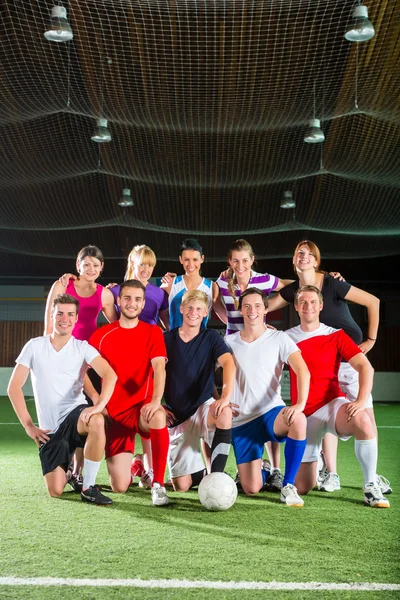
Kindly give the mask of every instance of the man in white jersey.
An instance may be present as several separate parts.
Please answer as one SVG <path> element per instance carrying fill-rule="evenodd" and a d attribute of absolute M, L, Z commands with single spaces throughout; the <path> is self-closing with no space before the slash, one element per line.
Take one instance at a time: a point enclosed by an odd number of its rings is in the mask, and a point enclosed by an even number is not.
<path fill-rule="evenodd" d="M 324 304 L 321 291 L 314 286 L 306 285 L 299 288 L 295 295 L 294 304 L 300 319 L 300 325 L 290 329 L 286 332 L 299 348 L 311 374 L 311 384 L 304 412 L 307 418 L 307 446 L 295 481 L 300 493 L 306 494 L 314 487 L 317 474 L 317 463 L 323 436 L 328 432 L 346 441 L 352 435 L 355 439 L 354 448 L 364 476 L 364 502 L 374 508 L 390 508 L 388 500 L 383 496 L 377 480 L 377 442 L 373 425 L 366 410 L 373 383 L 373 368 L 362 351 L 342 329 L 335 329 L 319 322 L 319 316 Z M 339 386 L 338 375 L 341 359 L 345 360 L 357 371 L 359 380 L 358 394 L 354 402 L 349 401 Z M 297 399 L 296 374 L 291 371 L 291 400 L 295 406 Z M 335 482 L 338 478 L 337 473 L 329 473 L 328 477 Z"/>
<path fill-rule="evenodd" d="M 242 487 L 246 494 L 256 494 L 266 482 L 261 466 L 264 443 L 268 441 L 285 442 L 285 472 L 280 500 L 289 506 L 303 506 L 304 502 L 298 494 L 294 482 L 306 445 L 306 420 L 303 411 L 308 395 L 310 376 L 307 368 L 295 343 L 283 332 L 267 329 L 264 320 L 268 310 L 268 300 L 266 294 L 257 288 L 247 288 L 239 298 L 239 310 L 244 320 L 244 329 L 226 337 L 226 344 L 231 348 L 237 370 L 232 403 L 239 405 L 238 415 L 233 418 L 232 441 Z M 290 365 L 297 375 L 299 403 L 295 406 L 287 407 L 281 398 L 280 387 L 281 374 L 285 363 Z"/>
<path fill-rule="evenodd" d="M 101 505 L 113 504 L 111 499 L 103 495 L 95 483 L 106 441 L 103 415 L 101 414 L 111 396 L 117 379 L 116 375 L 109 365 L 88 342 L 75 339 L 72 335 L 72 331 L 78 319 L 79 300 L 67 294 L 60 294 L 54 299 L 51 314 L 53 325 L 53 332 L 49 335 L 31 339 L 24 347 L 16 361 L 17 365 L 14 370 L 8 386 L 8 393 L 14 409 L 28 436 L 32 438 L 38 446 L 44 479 L 50 496 L 55 497 L 61 496 L 67 481 L 67 471 L 76 447 L 84 447 L 84 472 L 81 499 L 86 502 Z M 83 393 L 83 384 L 86 371 L 89 363 L 103 380 L 102 390 L 97 402 L 92 408 L 88 406 Z M 30 372 L 31 376 L 39 427 L 34 424 L 28 411 L 22 388 Z"/>

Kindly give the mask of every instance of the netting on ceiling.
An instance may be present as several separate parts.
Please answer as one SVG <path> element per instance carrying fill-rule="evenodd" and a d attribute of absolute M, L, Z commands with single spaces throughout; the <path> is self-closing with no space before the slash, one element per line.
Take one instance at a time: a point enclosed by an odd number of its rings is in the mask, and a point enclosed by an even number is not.
<path fill-rule="evenodd" d="M 354 2 L 247 0 L 104 0 L 63 2 L 75 37 L 68 43 L 47 42 L 43 34 L 49 26 L 52 1 L 42 0 L 4 2 L 1 15 L 0 61 L 3 69 L 0 84 L 0 248 L 6 252 L 57 258 L 74 257 L 78 249 L 89 242 L 97 244 L 109 258 L 122 258 L 135 242 L 153 245 L 160 260 L 172 260 L 185 233 L 201 238 L 210 261 L 222 261 L 232 237 L 248 237 L 262 256 L 290 257 L 294 244 L 306 234 L 313 239 L 322 233 L 323 252 L 328 256 L 378 256 L 399 253 L 400 226 L 400 85 L 399 1 L 368 0 L 369 17 L 376 28 L 373 40 L 353 45 L 344 39 Z M 303 139 L 309 118 L 319 117 L 326 138 L 323 144 L 305 144 Z M 99 145 L 90 140 L 98 117 L 107 117 L 113 140 Z M 117 206 L 123 187 L 130 187 L 135 205 L 127 210 Z M 292 190 L 297 204 L 296 211 L 279 208 L 285 190 Z"/>

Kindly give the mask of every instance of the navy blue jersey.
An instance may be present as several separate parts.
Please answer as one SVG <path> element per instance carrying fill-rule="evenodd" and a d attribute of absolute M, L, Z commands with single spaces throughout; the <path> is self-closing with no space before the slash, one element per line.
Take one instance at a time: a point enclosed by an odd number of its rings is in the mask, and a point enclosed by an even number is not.
<path fill-rule="evenodd" d="M 346 302 L 345 298 L 351 287 L 350 283 L 340 281 L 326 274 L 325 273 L 322 288 L 323 304 L 323 308 L 320 314 L 320 322 L 336 329 L 343 329 L 358 346 L 361 343 L 363 338 L 361 329 L 353 318 Z M 294 304 L 295 293 L 299 287 L 299 282 L 296 281 L 281 289 L 279 293 L 285 301 Z"/>
<path fill-rule="evenodd" d="M 220 356 L 230 351 L 223 339 L 214 329 L 202 329 L 196 337 L 187 343 L 182 340 L 179 335 L 179 329 L 176 328 L 164 334 L 168 360 L 166 367 L 166 384 L 164 394 L 167 406 L 177 417 L 174 426 L 184 421 L 194 414 L 199 407 L 213 396 L 214 387 L 215 365 Z"/>

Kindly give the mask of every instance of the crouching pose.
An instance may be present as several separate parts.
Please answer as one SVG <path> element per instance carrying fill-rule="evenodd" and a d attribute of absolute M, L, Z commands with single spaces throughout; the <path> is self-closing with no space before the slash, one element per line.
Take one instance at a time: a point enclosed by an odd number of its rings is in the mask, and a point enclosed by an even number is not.
<path fill-rule="evenodd" d="M 200 449 L 200 440 L 203 439 L 209 451 L 205 461 L 210 462 L 209 471 L 214 472 L 223 472 L 227 461 L 231 444 L 232 426 L 232 407 L 230 400 L 233 389 L 235 370 L 234 362 L 228 348 L 220 335 L 214 330 L 201 328 L 202 323 L 208 314 L 208 298 L 204 292 L 197 290 L 185 292 L 180 307 L 183 321 L 181 326 L 164 334 L 167 351 L 167 356 L 165 397 L 167 405 L 167 421 L 169 426 L 170 446 L 168 462 L 174 490 L 184 492 L 199 484 L 206 473 Z M 215 367 L 217 360 L 223 370 L 223 384 L 221 398 L 215 401 L 213 397 Z"/>
<path fill-rule="evenodd" d="M 295 307 L 300 317 L 300 325 L 287 331 L 288 335 L 296 342 L 311 373 L 310 391 L 305 410 L 307 418 L 307 444 L 302 463 L 296 478 L 296 485 L 300 492 L 306 494 L 314 487 L 317 476 L 317 463 L 323 436 L 328 432 L 346 441 L 352 435 L 355 439 L 355 452 L 364 476 L 364 502 L 374 508 L 389 508 L 390 504 L 382 494 L 377 478 L 376 470 L 377 462 L 377 442 L 373 424 L 365 408 L 372 389 L 373 377 L 373 368 L 362 351 L 342 329 L 335 329 L 319 323 L 319 316 L 323 306 L 322 294 L 317 287 L 306 285 L 298 289 L 295 296 Z M 357 371 L 359 378 L 358 396 L 354 402 L 348 401 L 339 386 L 338 375 L 340 362 L 343 358 Z M 296 374 L 291 372 L 291 396 L 293 404 L 297 402 L 296 384 Z M 327 477 L 333 479 L 333 484 L 338 477 L 336 473 L 329 473 Z"/>
<path fill-rule="evenodd" d="M 260 469 L 264 443 L 268 441 L 285 443 L 285 458 L 286 466 L 280 500 L 290 506 L 300 506 L 304 504 L 294 485 L 296 475 L 301 462 L 306 444 L 306 419 L 303 413 L 309 390 L 309 372 L 296 345 L 284 332 L 268 329 L 263 321 L 268 311 L 268 300 L 264 292 L 256 288 L 249 288 L 239 297 L 239 310 L 243 318 L 244 329 L 226 337 L 227 345 L 231 348 L 237 370 L 233 399 L 238 406 L 239 413 L 233 420 L 232 441 L 242 487 L 245 493 L 249 495 L 257 493 L 266 482 L 269 473 Z M 280 379 L 285 362 L 289 364 L 297 376 L 298 402 L 295 406 L 286 407 L 281 397 L 280 388 Z"/>
<path fill-rule="evenodd" d="M 19 357 L 8 386 L 8 393 L 15 411 L 28 436 L 32 438 L 38 446 L 44 479 L 50 496 L 55 497 L 61 496 L 67 481 L 67 471 L 76 448 L 84 448 L 84 462 L 83 487 L 81 493 L 82 501 L 102 505 L 112 504 L 111 499 L 103 495 L 95 483 L 106 441 L 105 435 L 103 411 L 113 391 L 117 375 L 97 351 L 86 342 L 72 338 L 72 332 L 78 320 L 79 300 L 67 294 L 60 294 L 52 301 L 51 314 L 53 329 L 51 334 L 31 339 L 24 347 Z M 89 407 L 83 392 L 83 383 L 86 370 L 89 363 L 103 380 L 102 391 L 94 407 Z M 39 427 L 35 426 L 27 408 L 22 388 L 30 372 L 31 376 Z"/>

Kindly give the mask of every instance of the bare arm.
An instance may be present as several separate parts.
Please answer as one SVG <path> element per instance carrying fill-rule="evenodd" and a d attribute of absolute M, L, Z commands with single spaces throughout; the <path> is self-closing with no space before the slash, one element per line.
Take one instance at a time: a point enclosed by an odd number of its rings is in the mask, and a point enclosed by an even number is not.
<path fill-rule="evenodd" d="M 104 316 L 109 323 L 115 322 L 118 318 L 118 316 L 114 304 L 114 297 L 112 293 L 108 288 L 104 288 L 102 292 L 102 311 Z"/>
<path fill-rule="evenodd" d="M 282 279 L 279 278 L 278 280 L 278 284 L 274 291 L 278 291 L 280 290 L 284 287 L 294 282 L 294 280 Z"/>
<path fill-rule="evenodd" d="M 373 382 L 374 370 L 371 364 L 364 354 L 360 352 L 351 359 L 349 360 L 349 364 L 359 373 L 359 388 L 356 401 L 350 402 L 346 407 L 347 416 L 349 420 L 359 412 L 364 409 L 369 396 L 372 390 Z"/>
<path fill-rule="evenodd" d="M 107 362 L 100 355 L 91 361 L 91 366 L 102 379 L 102 386 L 100 395 L 97 394 L 86 373 L 84 384 L 84 388 L 89 397 L 93 400 L 94 406 L 84 410 L 82 413 L 82 418 L 84 423 L 88 423 L 92 415 L 104 412 L 106 407 L 106 406 L 112 395 L 117 380 L 117 376 L 114 371 Z"/>
<path fill-rule="evenodd" d="M 226 324 L 227 322 L 226 308 L 223 302 L 222 297 L 219 286 L 213 281 L 213 290 L 212 307 L 214 311 L 222 322 Z M 214 287 L 215 284 L 215 289 Z"/>
<path fill-rule="evenodd" d="M 160 288 L 165 290 L 165 292 L 169 295 L 171 291 L 174 280 L 177 274 L 173 273 L 166 273 L 162 278 L 162 284 Z"/>
<path fill-rule="evenodd" d="M 368 327 L 367 340 L 366 340 L 360 344 L 360 348 L 365 355 L 374 345 L 377 338 L 379 323 L 379 312 L 380 300 L 375 296 L 352 285 L 350 289 L 345 298 L 345 299 L 366 307 L 368 315 Z"/>
<path fill-rule="evenodd" d="M 154 373 L 154 383 L 152 399 L 149 404 L 145 404 L 141 410 L 141 414 L 144 420 L 148 423 L 157 410 L 161 407 L 161 402 L 164 392 L 166 375 L 165 364 L 165 358 L 162 357 L 158 357 L 151 360 Z"/>
<path fill-rule="evenodd" d="M 15 412 L 26 432 L 29 437 L 34 440 L 39 447 L 40 443 L 44 443 L 50 438 L 47 434 L 51 430 L 43 430 L 36 426 L 35 426 L 27 409 L 25 398 L 22 388 L 26 381 L 30 371 L 30 369 L 24 365 L 18 364 L 14 369 L 10 379 L 7 392 Z"/>
<path fill-rule="evenodd" d="M 56 281 L 51 288 L 47 298 L 46 304 L 44 324 L 45 326 L 44 331 L 44 335 L 52 333 L 53 328 L 52 326 L 51 313 L 53 301 L 57 295 L 61 293 L 65 293 L 66 286 L 63 285 L 60 281 Z"/>
<path fill-rule="evenodd" d="M 232 405 L 230 401 L 233 391 L 236 371 L 236 367 L 232 355 L 229 353 L 225 353 L 218 358 L 218 362 L 223 371 L 223 382 L 221 396 L 211 406 L 212 415 L 217 418 L 225 406 L 230 406 L 234 408 L 238 408 L 238 405 Z"/>
<path fill-rule="evenodd" d="M 283 299 L 281 295 L 279 294 L 274 295 L 276 296 L 270 297 L 268 299 L 268 312 L 274 312 L 272 311 L 278 310 L 288 305 L 289 303 Z"/>

